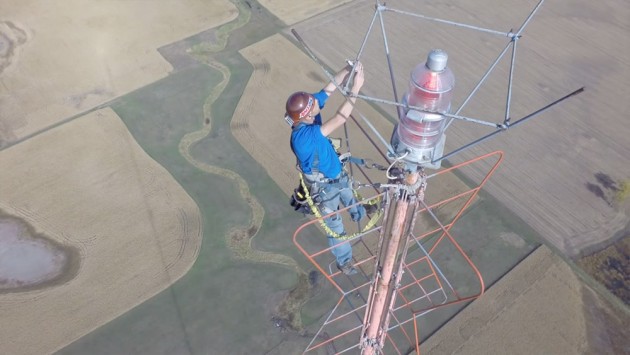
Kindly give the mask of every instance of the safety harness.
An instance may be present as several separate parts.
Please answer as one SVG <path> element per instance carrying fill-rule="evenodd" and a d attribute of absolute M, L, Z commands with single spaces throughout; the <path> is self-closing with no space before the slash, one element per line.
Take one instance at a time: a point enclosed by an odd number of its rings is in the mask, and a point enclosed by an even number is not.
<path fill-rule="evenodd" d="M 384 211 L 378 208 L 376 213 L 374 213 L 366 225 L 358 232 L 350 235 L 344 234 L 339 234 L 333 231 L 324 221 L 318 205 L 311 196 L 309 192 L 309 189 L 306 185 L 302 174 L 300 172 L 300 187 L 295 190 L 301 189 L 303 198 L 310 209 L 310 213 L 320 220 L 320 224 L 326 233 L 328 235 L 336 239 L 345 240 L 352 239 L 374 227 L 380 218 L 383 212 Z M 357 201 L 363 200 L 356 190 L 353 189 L 354 194 Z M 378 206 L 379 199 L 370 200 L 368 203 L 369 204 Z"/>
<path fill-rule="evenodd" d="M 350 178 L 348 184 L 352 188 L 352 179 L 348 175 L 345 169 L 345 163 L 349 162 L 371 168 L 377 164 L 368 165 L 364 159 L 352 157 L 349 152 L 338 156 L 342 165 L 342 170 L 339 176 L 334 179 L 326 178 L 316 170 L 319 160 L 316 151 L 312 170 L 315 174 L 308 174 L 308 179 L 299 167 L 299 162 L 296 166 L 299 172 L 300 180 L 299 186 L 295 189 L 290 201 L 291 206 L 296 210 L 304 214 L 313 214 L 316 218 L 320 219 L 320 224 L 328 236 L 342 240 L 352 239 L 374 227 L 382 215 L 383 210 L 378 207 L 380 198 L 371 200 L 363 204 L 366 209 L 371 206 L 370 210 L 375 210 L 367 224 L 359 232 L 349 235 L 337 233 L 330 229 L 322 218 L 322 214 L 319 207 L 323 201 L 319 194 L 322 184 L 339 184 L 346 177 Z M 363 199 L 356 189 L 352 189 L 353 193 L 357 201 L 362 201 Z M 347 188 L 347 186 L 340 186 L 340 188 Z M 334 147 L 332 140 L 331 143 Z"/>

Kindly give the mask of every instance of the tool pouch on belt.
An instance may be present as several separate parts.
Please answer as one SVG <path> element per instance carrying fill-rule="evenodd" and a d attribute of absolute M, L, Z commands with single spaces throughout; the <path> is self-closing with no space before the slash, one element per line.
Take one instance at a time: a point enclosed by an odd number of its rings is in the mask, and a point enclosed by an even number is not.
<path fill-rule="evenodd" d="M 304 214 L 313 214 L 312 207 L 308 204 L 306 191 L 304 191 L 304 186 L 300 183 L 296 189 L 294 189 L 294 192 L 290 199 L 290 204 L 294 209 L 294 210 Z M 321 199 L 318 193 L 314 193 L 313 188 L 311 188 L 311 197 L 315 205 L 319 204 Z"/>

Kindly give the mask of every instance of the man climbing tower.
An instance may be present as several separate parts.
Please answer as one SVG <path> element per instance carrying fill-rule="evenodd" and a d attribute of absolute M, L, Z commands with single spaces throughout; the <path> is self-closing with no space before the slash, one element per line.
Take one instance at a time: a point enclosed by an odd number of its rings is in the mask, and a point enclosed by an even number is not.
<path fill-rule="evenodd" d="M 286 102 L 286 118 L 288 123 L 292 125 L 291 142 L 291 147 L 298 161 L 298 166 L 302 173 L 305 181 L 312 191 L 316 190 L 321 199 L 320 208 L 323 216 L 338 210 L 340 202 L 346 207 L 357 202 L 354 196 L 350 180 L 343 168 L 336 151 L 328 137 L 331 133 L 344 124 L 352 112 L 356 98 L 364 82 L 364 73 L 362 64 L 358 62 L 355 67 L 350 97 L 338 109 L 331 119 L 322 122 L 320 112 L 323 108 L 328 98 L 338 86 L 343 86 L 348 79 L 352 67 L 348 65 L 342 69 L 334 76 L 334 80 L 329 83 L 320 91 L 314 94 L 303 92 L 293 93 Z M 336 259 L 337 266 L 345 275 L 352 275 L 358 273 L 352 263 L 352 248 L 350 242 L 341 238 L 345 233 L 342 219 L 340 214 L 334 214 L 324 220 L 329 229 L 328 241 L 332 253 Z M 365 214 L 365 210 L 362 204 L 349 209 L 352 220 L 359 221 Z"/>

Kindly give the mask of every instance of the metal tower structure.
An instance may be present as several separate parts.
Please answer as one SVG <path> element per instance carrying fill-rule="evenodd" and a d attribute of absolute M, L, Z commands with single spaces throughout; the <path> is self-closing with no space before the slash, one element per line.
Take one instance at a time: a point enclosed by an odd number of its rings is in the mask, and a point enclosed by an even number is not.
<path fill-rule="evenodd" d="M 374 182 L 360 169 L 369 183 L 354 187 L 373 187 L 374 195 L 360 203 L 379 201 L 381 211 L 371 220 L 380 219 L 380 223 L 363 228 L 359 225 L 343 242 L 353 244 L 355 266 L 361 271 L 358 275 L 349 277 L 336 270 L 330 256 L 330 250 L 305 237 L 304 231 L 323 225 L 323 219 L 335 213 L 345 214 L 351 206 L 325 216 L 319 216 L 298 228 L 292 238 L 299 249 L 342 295 L 305 351 L 309 353 L 326 348 L 328 353 L 397 354 L 420 353 L 419 345 L 421 339 L 418 319 L 436 308 L 472 300 L 482 295 L 485 288 L 482 275 L 453 235 L 455 223 L 475 200 L 480 190 L 503 160 L 503 152 L 494 152 L 448 168 L 441 168 L 442 161 L 511 128 L 521 124 L 585 89 L 580 88 L 515 121 L 511 120 L 510 109 L 517 44 L 526 26 L 544 2 L 540 0 L 517 31 L 504 32 L 431 17 L 390 7 L 377 0 L 373 17 L 354 61 L 361 60 L 364 47 L 378 20 L 391 80 L 394 100 L 358 95 L 357 97 L 368 102 L 392 105 L 399 120 L 388 143 L 367 118 L 355 108 L 351 123 L 356 124 L 363 133 L 371 129 L 386 150 L 381 156 L 387 166 L 380 181 Z M 454 86 L 453 76 L 447 65 L 448 55 L 442 51 L 432 51 L 425 61 L 412 70 L 407 92 L 399 98 L 383 17 L 384 12 L 455 26 L 507 38 L 506 45 L 457 110 L 452 110 L 450 100 Z M 511 52 L 504 120 L 497 123 L 460 115 L 461 111 L 472 98 L 507 52 Z M 480 183 L 442 199 L 429 196 L 427 189 L 430 181 L 469 168 L 474 165 L 483 166 L 487 171 Z M 445 130 L 455 121 L 465 121 L 491 127 L 491 132 L 444 155 Z M 320 65 L 329 79 L 333 77 L 294 29 L 293 34 L 313 60 Z M 474 281 L 476 288 L 458 286 L 456 281 L 463 277 Z M 459 259 L 458 270 L 451 270 L 449 260 Z M 339 89 L 348 100 L 351 91 L 338 85 Z"/>

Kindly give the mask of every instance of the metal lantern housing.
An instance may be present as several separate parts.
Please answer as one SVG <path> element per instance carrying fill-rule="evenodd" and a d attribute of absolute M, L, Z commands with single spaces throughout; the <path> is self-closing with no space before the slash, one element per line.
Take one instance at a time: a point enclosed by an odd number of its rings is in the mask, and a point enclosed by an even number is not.
<path fill-rule="evenodd" d="M 404 111 L 394 131 L 391 143 L 398 156 L 406 156 L 402 159 L 412 166 L 418 166 L 436 169 L 440 167 L 441 162 L 431 163 L 442 155 L 445 141 L 445 131 L 446 118 L 443 114 L 450 110 L 453 89 L 455 81 L 453 73 L 447 66 L 448 57 L 447 53 L 441 50 L 432 50 L 429 54 L 426 62 L 415 67 L 411 74 L 408 90 L 403 97 Z"/>

